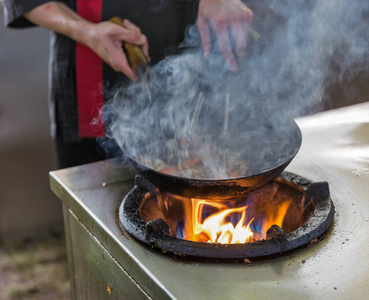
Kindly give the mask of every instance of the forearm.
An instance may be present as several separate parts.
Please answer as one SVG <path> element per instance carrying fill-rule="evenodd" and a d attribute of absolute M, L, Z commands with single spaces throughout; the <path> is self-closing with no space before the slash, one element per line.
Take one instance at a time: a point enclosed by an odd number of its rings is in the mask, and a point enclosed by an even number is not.
<path fill-rule="evenodd" d="M 24 17 L 31 22 L 35 24 L 64 35 L 74 40 L 83 44 L 88 44 L 86 39 L 88 35 L 87 33 L 91 30 L 93 24 L 80 16 L 65 4 L 60 2 L 49 2 L 35 8 L 32 10 L 24 14 Z"/>
<path fill-rule="evenodd" d="M 115 70 L 123 73 L 132 80 L 137 80 L 137 76 L 130 67 L 122 48 L 122 42 L 132 43 L 141 47 L 146 56 L 148 56 L 148 45 L 146 36 L 142 34 L 139 28 L 126 19 L 122 27 L 107 21 L 97 23 L 93 23 L 83 18 L 63 3 L 57 2 L 49 2 L 39 6 L 24 14 L 24 17 L 33 23 L 66 36 L 89 47 L 93 51 Z"/>

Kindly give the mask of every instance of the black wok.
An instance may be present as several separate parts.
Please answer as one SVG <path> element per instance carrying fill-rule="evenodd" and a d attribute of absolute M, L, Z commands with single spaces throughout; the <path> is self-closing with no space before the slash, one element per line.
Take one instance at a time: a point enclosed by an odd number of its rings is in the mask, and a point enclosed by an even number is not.
<path fill-rule="evenodd" d="M 220 179 L 209 179 L 187 178 L 162 173 L 149 167 L 134 159 L 129 159 L 129 161 L 136 170 L 144 177 L 160 189 L 175 194 L 187 197 L 210 199 L 223 199 L 232 198 L 247 193 L 264 185 L 279 175 L 287 166 L 296 155 L 300 147 L 302 139 L 300 130 L 294 120 L 278 113 L 275 118 L 276 113 L 264 110 L 262 113 L 242 118 L 229 116 L 232 121 L 229 127 L 230 138 L 233 142 L 229 143 L 229 148 L 240 153 L 242 158 L 250 164 L 248 172 L 242 176 L 236 178 Z"/>

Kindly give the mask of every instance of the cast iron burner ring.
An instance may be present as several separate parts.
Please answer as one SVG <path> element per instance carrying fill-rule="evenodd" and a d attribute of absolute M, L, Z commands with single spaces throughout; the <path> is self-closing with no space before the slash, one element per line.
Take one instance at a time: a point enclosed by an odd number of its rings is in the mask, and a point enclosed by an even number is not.
<path fill-rule="evenodd" d="M 119 209 L 119 217 L 120 221 L 126 230 L 133 236 L 140 241 L 152 247 L 159 248 L 165 252 L 169 251 L 175 254 L 190 256 L 223 259 L 251 258 L 267 256 L 284 252 L 297 248 L 306 244 L 319 237 L 326 232 L 333 222 L 334 216 L 334 206 L 329 194 L 328 182 L 319 182 L 313 183 L 305 178 L 288 172 L 284 172 L 272 182 L 305 191 L 301 203 L 303 210 L 301 218 L 304 224 L 286 235 L 284 230 L 278 226 L 274 225 L 269 228 L 266 239 L 251 243 L 235 244 L 220 244 L 197 242 L 190 241 L 171 236 L 169 231 L 169 227 L 163 219 L 156 219 L 146 223 L 141 216 L 141 203 L 145 196 L 149 193 L 155 194 L 155 187 L 141 176 L 136 176 L 134 188 L 128 193 L 122 202 Z"/>

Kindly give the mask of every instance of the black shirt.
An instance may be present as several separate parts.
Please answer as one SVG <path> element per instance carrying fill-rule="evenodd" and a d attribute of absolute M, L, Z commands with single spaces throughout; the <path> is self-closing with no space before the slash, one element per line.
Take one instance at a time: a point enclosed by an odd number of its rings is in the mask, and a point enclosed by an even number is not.
<path fill-rule="evenodd" d="M 105 21 L 114 16 L 125 18 L 136 24 L 148 38 L 150 55 L 152 63 L 156 63 L 167 55 L 175 53 L 178 45 L 183 39 L 186 27 L 195 21 L 198 1 L 192 0 L 102 0 L 101 21 Z M 49 102 L 51 121 L 51 130 L 53 137 L 57 136 L 65 142 L 72 142 L 81 140 L 78 127 L 78 116 L 76 90 L 76 73 L 75 53 L 76 43 L 65 36 L 52 32 L 50 46 L 50 68 L 49 73 L 50 79 Z M 35 26 L 22 16 L 25 12 L 49 1 L 45 0 L 4 0 L 4 6 L 5 26 L 20 28 Z M 109 96 L 109 92 L 116 82 L 125 80 L 122 75 L 115 72 L 107 65 L 103 63 L 104 95 L 105 101 Z M 76 12 L 77 0 L 60 0 Z"/>

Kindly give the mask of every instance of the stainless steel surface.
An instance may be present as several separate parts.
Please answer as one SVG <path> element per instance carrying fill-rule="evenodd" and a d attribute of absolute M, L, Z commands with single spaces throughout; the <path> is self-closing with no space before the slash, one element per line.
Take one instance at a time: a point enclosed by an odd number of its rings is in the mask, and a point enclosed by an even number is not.
<path fill-rule="evenodd" d="M 62 170 L 51 172 L 51 185 L 53 190 L 63 201 L 76 218 L 99 242 L 149 296 L 155 299 L 175 298 L 180 299 L 298 299 L 366 299 L 369 289 L 369 120 L 369 102 L 314 115 L 298 120 L 303 136 L 303 142 L 299 153 L 287 169 L 315 181 L 328 181 L 336 210 L 335 224 L 333 229 L 324 240 L 312 247 L 300 250 L 282 258 L 248 264 L 180 262 L 140 244 L 117 226 L 116 211 L 122 198 L 131 187 L 133 172 L 115 165 L 108 161 Z M 83 247 L 77 239 L 72 241 L 72 247 Z"/>
<path fill-rule="evenodd" d="M 109 253 L 101 242 L 96 239 L 93 235 L 76 217 L 69 209 L 68 222 L 70 224 L 72 245 L 79 245 L 76 247 L 72 247 L 72 255 L 74 263 L 73 273 L 75 282 L 73 291 L 75 299 L 122 299 L 122 294 L 126 300 L 150 299 L 150 298 L 115 259 Z"/>

